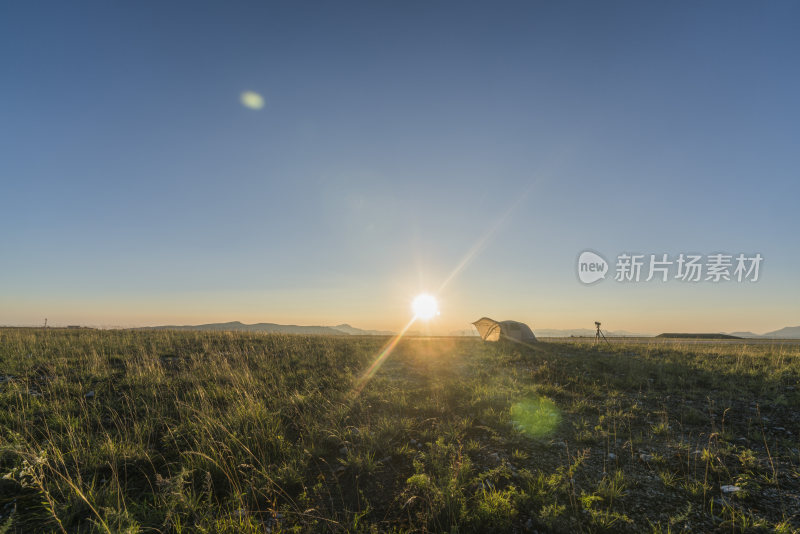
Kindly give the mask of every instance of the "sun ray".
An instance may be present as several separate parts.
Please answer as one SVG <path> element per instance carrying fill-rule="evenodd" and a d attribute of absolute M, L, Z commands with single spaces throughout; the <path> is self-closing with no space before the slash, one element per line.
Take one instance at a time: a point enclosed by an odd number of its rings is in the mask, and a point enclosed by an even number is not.
<path fill-rule="evenodd" d="M 517 198 L 500 217 L 498 217 L 485 233 L 475 243 L 451 272 L 445 279 L 435 294 L 436 295 L 442 292 L 447 285 L 463 271 L 466 267 L 480 252 L 485 246 L 490 239 L 503 225 L 511 216 L 527 197 L 535 183 L 531 183 L 522 194 L 520 194 Z"/>
<path fill-rule="evenodd" d="M 385 360 L 392 352 L 413 323 L 417 320 L 416 314 L 395 337 L 393 337 L 382 349 L 378 356 L 362 375 L 359 379 L 353 392 L 353 397 L 358 396 L 365 386 L 368 381 L 372 378 Z"/>

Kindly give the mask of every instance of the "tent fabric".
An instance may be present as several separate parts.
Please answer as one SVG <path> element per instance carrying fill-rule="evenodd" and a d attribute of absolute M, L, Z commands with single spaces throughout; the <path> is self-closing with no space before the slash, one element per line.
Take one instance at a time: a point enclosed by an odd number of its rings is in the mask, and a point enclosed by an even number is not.
<path fill-rule="evenodd" d="M 485 317 L 473 323 L 483 340 L 490 341 L 495 341 L 499 340 L 501 330 L 500 323 L 489 318 Z"/>
<path fill-rule="evenodd" d="M 501 339 L 508 339 L 513 341 L 528 342 L 535 342 L 536 338 L 532 331 L 526 324 L 515 321 L 496 321 L 487 317 L 484 317 L 473 323 L 483 340 L 488 341 L 498 341 Z"/>

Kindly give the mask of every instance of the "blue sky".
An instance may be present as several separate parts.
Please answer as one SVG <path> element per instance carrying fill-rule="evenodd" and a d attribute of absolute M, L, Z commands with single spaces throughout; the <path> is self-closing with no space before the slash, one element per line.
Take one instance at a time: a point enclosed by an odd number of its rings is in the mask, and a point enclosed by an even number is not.
<path fill-rule="evenodd" d="M 80 3 L 18 3 L 0 4 L 0 157 L 2 249 L 0 324 L 75 323 L 110 326 L 238 320 L 322 324 L 349 323 L 366 328 L 397 329 L 407 322 L 409 301 L 420 291 L 434 291 L 490 227 L 505 215 L 496 231 L 440 294 L 442 314 L 431 328 L 440 334 L 463 328 L 482 315 L 528 321 L 536 328 L 590 327 L 597 317 L 614 330 L 771 330 L 800 323 L 798 184 L 800 7 L 797 3 L 485 2 Z M 579 284 L 574 261 L 584 249 L 598 250 L 610 261 L 619 253 L 760 253 L 765 257 L 761 279 L 755 284 Z M 264 95 L 264 109 L 242 107 L 239 94 L 249 90 Z"/>

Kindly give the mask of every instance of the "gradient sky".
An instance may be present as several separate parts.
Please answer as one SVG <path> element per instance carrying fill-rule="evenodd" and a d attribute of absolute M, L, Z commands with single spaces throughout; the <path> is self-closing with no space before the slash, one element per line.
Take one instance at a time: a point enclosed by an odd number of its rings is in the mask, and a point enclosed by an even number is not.
<path fill-rule="evenodd" d="M 465 328 L 480 316 L 527 321 L 534 329 L 591 327 L 597 319 L 610 329 L 636 332 L 770 330 L 800 323 L 800 165 L 800 4 L 796 2 L 368 2 L 96 2 L 0 2 L 0 228 L 0 325 L 71 324 L 122 326 L 228 321 L 330 324 L 397 330 L 408 321 L 410 300 L 421 291 L 436 291 L 461 262 L 465 264 L 440 292 L 441 315 L 430 327 L 437 334 Z M 579 252 L 596 249 L 612 262 L 618 253 L 761 253 L 765 260 L 757 283 L 579 283 L 575 266 Z M 248 89 L 264 96 L 264 109 L 247 109 L 239 100 Z"/>

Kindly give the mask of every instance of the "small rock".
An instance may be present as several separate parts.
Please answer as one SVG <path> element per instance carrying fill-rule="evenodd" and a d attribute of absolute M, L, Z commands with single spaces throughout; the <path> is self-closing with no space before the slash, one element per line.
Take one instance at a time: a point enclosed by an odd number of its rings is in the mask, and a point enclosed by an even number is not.
<path fill-rule="evenodd" d="M 612 460 L 615 460 L 617 458 L 616 454 L 612 453 L 608 453 L 608 458 Z"/>
<path fill-rule="evenodd" d="M 415 439 L 411 439 L 409 442 L 412 446 L 416 446 L 417 445 L 417 441 Z"/>
<path fill-rule="evenodd" d="M 735 485 L 724 485 L 720 488 L 723 493 L 734 493 L 742 490 L 741 489 L 741 488 Z"/>
<path fill-rule="evenodd" d="M 643 462 L 649 462 L 653 460 L 653 455 L 648 454 L 644 453 L 642 453 L 639 455 L 639 459 Z"/>
<path fill-rule="evenodd" d="M 85 394 L 85 398 L 90 399 L 94 398 L 95 396 L 95 391 L 93 390 Z"/>

